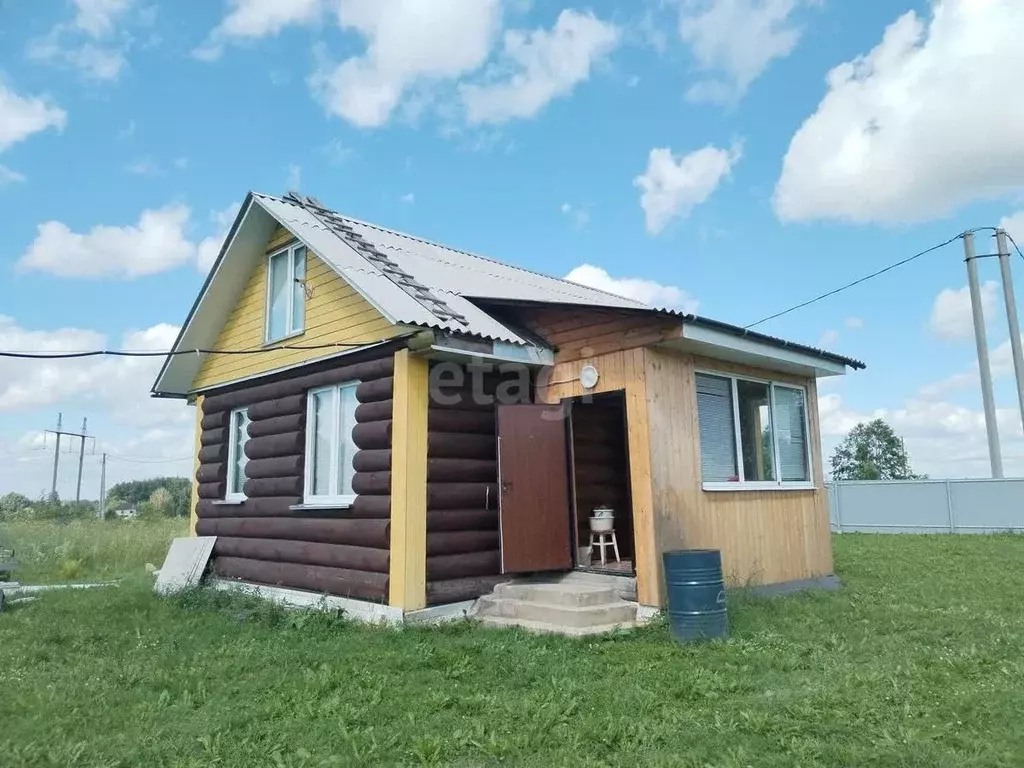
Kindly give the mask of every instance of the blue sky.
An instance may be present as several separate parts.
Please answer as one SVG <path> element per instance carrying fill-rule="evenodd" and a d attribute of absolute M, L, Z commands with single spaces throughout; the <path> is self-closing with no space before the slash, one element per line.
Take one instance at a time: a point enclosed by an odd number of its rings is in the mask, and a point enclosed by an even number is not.
<path fill-rule="evenodd" d="M 347 213 L 535 269 L 580 280 L 745 325 L 977 226 L 1005 225 L 1024 242 L 1024 105 L 1006 100 L 1024 66 L 1024 7 L 1014 0 L 842 3 L 837 0 L 662 0 L 576 4 L 517 0 L 234 0 L 170 4 L 162 0 L 55 0 L 30 4 L 0 1 L 0 199 L 5 237 L 0 249 L 0 348 L 32 350 L 114 346 L 165 349 L 188 311 L 237 203 L 249 188 L 277 194 L 296 187 Z M 869 369 L 821 386 L 826 451 L 860 418 L 883 414 L 904 434 L 917 468 L 937 476 L 983 475 L 988 471 L 960 246 L 958 242 L 898 271 L 759 328 L 864 359 Z M 39 430 L 51 427 L 59 410 L 76 428 L 87 415 L 99 449 L 112 453 L 111 478 L 189 471 L 190 408 L 147 400 L 154 364 L 109 360 L 80 363 L 0 362 L 0 486 L 36 495 L 48 485 L 49 465 Z M 1008 363 L 1006 322 L 993 284 L 986 295 L 1007 468 L 1024 472 L 1024 447 Z M 85 496 L 95 496 L 98 458 L 89 457 Z M 64 460 L 60 491 L 73 492 L 74 462 Z M 981 263 L 983 280 L 999 279 L 995 262 Z M 978 251 L 993 250 L 982 232 Z"/>

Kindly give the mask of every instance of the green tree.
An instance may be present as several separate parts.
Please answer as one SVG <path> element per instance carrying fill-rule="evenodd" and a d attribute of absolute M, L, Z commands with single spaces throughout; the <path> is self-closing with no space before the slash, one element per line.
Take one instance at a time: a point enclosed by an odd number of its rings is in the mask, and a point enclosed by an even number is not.
<path fill-rule="evenodd" d="M 162 489 L 170 495 L 170 502 L 164 506 L 159 514 L 174 516 L 188 516 L 191 493 L 191 480 L 187 478 L 173 477 L 159 477 L 143 480 L 127 481 L 113 485 L 108 493 L 109 497 L 121 500 L 121 507 L 136 508 L 142 514 L 146 511 L 153 512 L 152 507 L 145 506 L 151 499 L 155 491 Z"/>
<path fill-rule="evenodd" d="M 10 492 L 0 497 L 0 520 L 10 521 L 25 518 L 31 516 L 32 510 L 32 501 L 26 496 L 19 493 Z"/>
<path fill-rule="evenodd" d="M 918 479 L 924 476 L 914 474 L 910 466 L 909 457 L 902 440 L 891 427 L 881 418 L 855 426 L 833 453 L 831 463 L 832 478 L 836 480 L 873 480 Z"/>

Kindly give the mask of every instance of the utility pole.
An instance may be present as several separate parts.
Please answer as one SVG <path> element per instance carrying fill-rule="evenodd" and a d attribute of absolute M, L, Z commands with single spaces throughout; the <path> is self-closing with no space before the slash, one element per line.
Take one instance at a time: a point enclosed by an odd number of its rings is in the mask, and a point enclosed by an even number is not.
<path fill-rule="evenodd" d="M 62 430 L 62 414 L 58 414 L 57 430 L 46 430 L 47 433 L 52 433 L 56 435 L 56 439 L 51 490 L 51 498 L 56 497 L 60 445 L 62 436 L 77 437 L 81 439 L 81 445 L 79 461 L 76 501 L 80 501 L 82 474 L 84 458 L 85 439 L 95 439 L 86 434 L 87 420 L 83 419 L 82 433 L 75 433 Z"/>
<path fill-rule="evenodd" d="M 98 514 L 98 519 L 103 520 L 105 517 L 106 491 L 106 475 L 107 453 L 103 453 L 101 461 L 101 471 L 100 488 Z"/>
<path fill-rule="evenodd" d="M 1007 243 L 1007 237 L 1005 231 L 1001 229 L 997 229 L 995 234 L 997 245 L 1009 331 L 1010 343 L 1013 361 L 1019 406 L 1021 412 L 1022 426 L 1024 426 L 1024 355 L 1022 349 L 1019 324 L 1011 271 L 1010 254 Z"/>
<path fill-rule="evenodd" d="M 1003 467 L 994 399 L 983 309 L 978 276 L 973 234 L 968 232 L 963 234 L 966 261 L 981 385 L 992 477 L 1000 480 L 1003 476 Z"/>
<path fill-rule="evenodd" d="M 57 421 L 56 438 L 51 489 L 50 500 L 56 498 L 56 489 L 58 473 L 59 455 L 62 432 L 62 413 L 59 413 Z M 48 429 L 47 432 L 53 432 Z"/>
<path fill-rule="evenodd" d="M 87 419 L 83 418 L 79 461 L 76 491 L 76 505 L 80 502 L 81 496 L 81 489 L 83 468 L 85 448 L 85 443 L 87 428 Z"/>

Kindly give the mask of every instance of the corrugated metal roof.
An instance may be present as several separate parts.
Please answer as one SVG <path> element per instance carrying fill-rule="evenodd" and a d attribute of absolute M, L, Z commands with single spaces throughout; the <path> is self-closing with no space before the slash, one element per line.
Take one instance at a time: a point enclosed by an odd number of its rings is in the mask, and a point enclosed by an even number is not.
<path fill-rule="evenodd" d="M 650 309 L 640 302 L 506 264 L 338 214 L 309 199 L 296 196 L 282 198 L 255 193 L 257 202 L 305 241 L 308 246 L 349 281 L 392 322 L 434 328 L 520 344 L 528 341 L 477 307 L 470 299 L 512 300 L 631 309 Z"/>

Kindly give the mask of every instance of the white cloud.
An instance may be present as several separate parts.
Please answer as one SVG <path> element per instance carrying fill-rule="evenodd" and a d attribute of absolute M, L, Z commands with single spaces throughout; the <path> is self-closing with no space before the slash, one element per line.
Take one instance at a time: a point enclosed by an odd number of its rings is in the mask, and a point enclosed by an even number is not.
<path fill-rule="evenodd" d="M 683 290 L 675 286 L 664 285 L 652 280 L 640 278 L 614 278 L 605 269 L 588 264 L 581 264 L 565 276 L 566 280 L 617 295 L 633 299 L 654 307 L 678 309 L 688 313 L 696 312 L 699 302 Z"/>
<path fill-rule="evenodd" d="M 861 317 L 852 316 L 845 319 L 844 324 L 848 329 L 857 330 L 864 328 L 864 321 Z"/>
<path fill-rule="evenodd" d="M 124 168 L 129 174 L 138 175 L 153 176 L 162 174 L 162 169 L 158 163 L 150 156 L 137 159 Z"/>
<path fill-rule="evenodd" d="M 793 51 L 801 36 L 801 30 L 790 17 L 800 4 L 799 0 L 690 0 L 681 6 L 679 28 L 681 39 L 691 46 L 694 57 L 702 70 L 715 73 L 712 77 L 699 81 L 689 89 L 687 96 L 691 101 L 731 102 L 741 97 L 752 82 L 760 76 L 775 59 L 786 57 Z"/>
<path fill-rule="evenodd" d="M 1002 218 L 998 227 L 1003 229 L 1017 242 L 1018 246 L 1024 249 L 1024 209 L 1009 216 Z"/>
<path fill-rule="evenodd" d="M 148 404 L 148 392 L 163 359 L 159 358 L 131 358 L 95 357 L 65 360 L 0 360 L 0 412 L 12 412 L 55 403 L 64 398 L 74 396 L 102 402 L 108 405 L 129 404 L 123 399 L 141 395 Z M 93 330 L 66 328 L 49 331 L 32 330 L 20 327 L 12 317 L 0 316 L 0 349 L 7 351 L 58 353 L 111 349 L 106 335 Z M 143 330 L 125 332 L 117 348 L 132 351 L 162 351 L 171 348 L 179 330 L 178 326 L 162 323 Z"/>
<path fill-rule="evenodd" d="M 342 28 L 355 31 L 367 40 L 364 55 L 348 59 L 337 65 L 323 64 L 310 79 L 310 85 L 328 112 L 361 127 L 378 127 L 386 123 L 400 103 L 416 88 L 425 88 L 438 81 L 453 79 L 478 69 L 487 59 L 500 26 L 501 0 L 337 0 L 337 21 Z"/>
<path fill-rule="evenodd" d="M 934 299 L 929 322 L 929 329 L 938 338 L 946 340 L 963 340 L 973 338 L 973 320 L 970 295 L 968 285 L 958 289 L 945 288 Z M 987 281 L 981 287 L 982 306 L 987 322 L 991 321 L 995 312 L 998 287 L 996 281 Z"/>
<path fill-rule="evenodd" d="M 98 37 L 114 32 L 115 21 L 133 6 L 135 0 L 71 0 L 77 11 L 72 23 L 78 29 L 94 37 Z"/>
<path fill-rule="evenodd" d="M 29 58 L 39 61 L 66 64 L 78 70 L 86 77 L 97 80 L 116 80 L 127 64 L 126 53 L 133 41 L 130 35 L 118 28 L 137 4 L 134 0 L 73 0 L 77 15 L 69 22 L 57 24 L 44 36 L 28 41 L 27 52 Z M 152 13 L 144 10 L 139 17 L 152 23 Z"/>
<path fill-rule="evenodd" d="M 848 408 L 839 394 L 819 396 L 819 414 L 823 439 L 823 451 L 827 471 L 829 458 L 836 445 L 856 424 L 876 418 L 884 419 L 903 437 L 915 472 L 930 474 L 932 478 L 979 477 L 988 476 L 990 471 L 983 411 L 944 401 L 915 398 L 908 399 L 899 407 L 864 411 Z M 1021 436 L 1019 411 L 1015 408 L 1001 408 L 996 411 L 1007 474 L 1024 474 L 1024 440 Z"/>
<path fill-rule="evenodd" d="M 56 410 L 64 411 L 65 426 L 80 426 L 71 420 L 88 415 L 90 433 L 97 435 L 97 451 L 144 458 L 187 457 L 191 452 L 194 411 L 179 401 L 151 399 L 149 391 L 163 358 L 147 358 L 98 357 L 60 360 L 26 360 L 0 359 L 0 414 L 9 414 L 0 420 L 0 492 L 15 490 L 33 495 L 49 487 L 52 464 L 52 435 L 48 439 L 38 432 L 15 432 L 16 416 L 27 416 L 41 424 L 49 422 Z M 0 316 L 0 349 L 33 352 L 65 352 L 112 348 L 143 351 L 169 350 L 180 329 L 164 322 L 144 329 L 126 331 L 118 342 L 110 343 L 106 335 L 94 330 L 71 328 L 42 331 L 21 327 L 13 318 Z M 108 486 L 121 479 L 167 473 L 189 475 L 191 461 L 137 464 L 119 463 L 112 455 L 108 470 Z M 95 499 L 99 476 L 99 456 L 87 455 L 83 496 Z M 74 492 L 78 461 L 62 461 L 58 484 L 61 493 Z"/>
<path fill-rule="evenodd" d="M 9 89 L 0 78 L 0 153 L 13 145 L 26 139 L 34 134 L 52 128 L 62 132 L 67 122 L 66 112 L 46 98 L 37 96 L 21 96 Z"/>
<path fill-rule="evenodd" d="M 742 146 L 735 143 L 731 149 L 722 149 L 709 145 L 684 156 L 674 156 L 670 148 L 657 148 L 651 150 L 646 172 L 635 179 L 634 184 L 642 190 L 641 205 L 645 213 L 647 231 L 653 235 L 660 233 L 674 218 L 686 218 L 692 209 L 708 199 L 742 156 Z"/>
<path fill-rule="evenodd" d="M 67 122 L 66 112 L 46 98 L 39 96 L 21 96 L 6 86 L 0 76 L 0 153 L 35 134 L 52 128 L 62 132 Z M 0 164 L 0 187 L 13 183 L 23 182 L 27 179 L 22 173 Z"/>
<path fill-rule="evenodd" d="M 784 221 L 832 219 L 860 222 L 907 222 L 938 218 L 971 201 L 996 198 L 1024 187 L 1024 100 L 1007 96 L 1019 91 L 1019 77 L 1024 68 L 1024 4 L 1016 0 L 936 0 L 930 22 L 909 11 L 888 27 L 879 45 L 866 55 L 836 67 L 827 75 L 828 93 L 792 138 L 774 196 L 775 213 Z"/>
<path fill-rule="evenodd" d="M 823 332 L 818 341 L 817 347 L 824 349 L 829 349 L 839 341 L 840 335 L 838 331 L 833 329 L 828 329 Z"/>
<path fill-rule="evenodd" d="M 415 201 L 415 194 L 411 192 L 404 194 L 401 198 L 401 202 L 408 204 L 413 204 Z"/>
<path fill-rule="evenodd" d="M 26 181 L 26 177 L 22 174 L 0 164 L 0 187 L 15 183 L 21 183 Z"/>
<path fill-rule="evenodd" d="M 190 261 L 195 257 L 196 248 L 185 236 L 190 213 L 184 205 L 170 205 L 160 209 L 143 211 L 137 224 L 120 227 L 100 225 L 83 234 L 73 232 L 67 225 L 58 221 L 49 221 L 39 225 L 36 238 L 16 263 L 20 270 L 37 270 L 64 277 L 93 277 L 114 276 L 132 278 L 159 273 Z"/>
<path fill-rule="evenodd" d="M 339 139 L 334 139 L 322 147 L 321 151 L 329 164 L 339 167 L 344 165 L 356 155 L 355 150 L 347 146 Z"/>
<path fill-rule="evenodd" d="M 285 183 L 286 189 L 290 191 L 298 191 L 301 185 L 301 167 L 294 164 L 289 164 L 287 167 L 287 177 Z"/>
<path fill-rule="evenodd" d="M 241 207 L 239 203 L 235 203 L 221 211 L 216 211 L 211 214 L 211 219 L 217 228 L 215 234 L 204 239 L 197 248 L 197 269 L 204 274 L 208 272 L 218 257 L 224 242 Z"/>
<path fill-rule="evenodd" d="M 540 29 L 528 31 L 512 30 L 505 33 L 503 61 L 495 67 L 500 72 L 509 71 L 508 75 L 499 75 L 494 82 L 483 84 L 464 84 L 460 89 L 470 123 L 500 123 L 515 118 L 532 118 L 552 100 L 567 95 L 579 84 L 587 80 L 594 64 L 608 55 L 619 43 L 622 34 L 616 26 L 598 19 L 591 13 L 582 13 L 568 9 L 561 12 L 551 31 Z"/>
<path fill-rule="evenodd" d="M 227 43 L 257 39 L 278 34 L 286 27 L 307 25 L 318 21 L 328 7 L 326 0 L 229 0 L 229 10 L 223 19 L 202 44 L 192 52 L 194 57 L 203 60 L 213 60 L 221 56 Z"/>
<path fill-rule="evenodd" d="M 585 228 L 590 223 L 590 213 L 586 208 L 578 205 L 573 205 L 569 203 L 563 203 L 560 208 L 561 212 L 568 217 L 576 228 L 581 229 Z"/>

